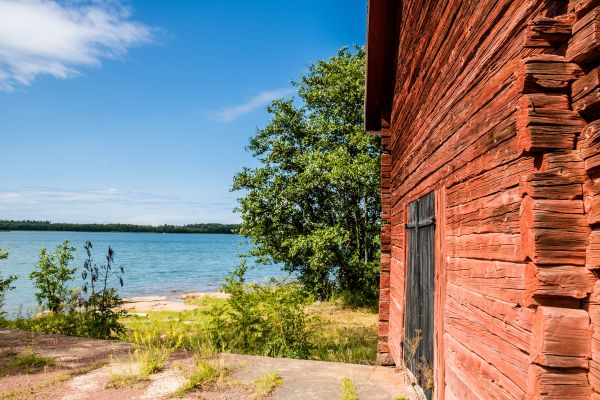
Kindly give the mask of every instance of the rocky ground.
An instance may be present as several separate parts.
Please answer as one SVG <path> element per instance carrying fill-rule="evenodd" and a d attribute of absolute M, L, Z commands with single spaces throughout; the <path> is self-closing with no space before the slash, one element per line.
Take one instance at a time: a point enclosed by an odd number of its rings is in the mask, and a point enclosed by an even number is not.
<path fill-rule="evenodd" d="M 157 399 L 170 398 L 189 381 L 195 363 L 193 355 L 182 351 L 173 353 L 161 371 L 149 375 L 146 379 L 136 380 L 114 387 L 115 377 L 134 376 L 139 372 L 140 366 L 129 343 L 94 340 L 11 330 L 0 330 L 0 399 L 53 399 L 72 400 Z M 210 360 L 225 371 L 219 379 L 186 393 L 178 393 L 184 399 L 287 399 L 340 399 L 342 394 L 342 381 L 345 377 L 351 380 L 356 389 L 358 399 L 388 400 L 393 399 L 418 399 L 416 393 L 405 374 L 389 368 L 350 364 L 272 358 L 242 355 L 224 354 Z M 262 377 L 276 374 L 279 378 L 271 394 L 262 393 L 257 383 Z M 29 359 L 41 361 L 33 365 L 17 365 L 16 360 Z"/>

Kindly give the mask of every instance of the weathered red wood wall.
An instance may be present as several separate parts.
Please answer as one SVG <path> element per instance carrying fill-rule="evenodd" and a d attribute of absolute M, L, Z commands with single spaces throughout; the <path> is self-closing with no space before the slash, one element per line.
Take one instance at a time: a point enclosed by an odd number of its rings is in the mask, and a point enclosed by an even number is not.
<path fill-rule="evenodd" d="M 379 343 L 379 362 L 401 364 L 405 298 L 405 211 L 408 203 L 435 189 L 437 205 L 435 337 L 436 341 L 435 394 L 438 399 L 600 399 L 600 261 L 600 24 L 600 0 L 547 1 L 543 0 L 397 0 L 396 37 L 386 45 L 395 45 L 394 81 L 384 83 L 394 87 L 389 116 L 382 108 L 381 139 L 384 153 L 381 160 L 383 214 Z"/>

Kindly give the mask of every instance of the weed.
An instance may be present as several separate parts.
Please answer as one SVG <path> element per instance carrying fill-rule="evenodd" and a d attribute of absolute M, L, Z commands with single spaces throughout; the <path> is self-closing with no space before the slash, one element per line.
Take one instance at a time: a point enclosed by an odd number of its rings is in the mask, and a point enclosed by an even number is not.
<path fill-rule="evenodd" d="M 356 400 L 358 399 L 356 391 L 356 388 L 353 382 L 350 378 L 346 377 L 342 380 L 342 400 Z"/>
<path fill-rule="evenodd" d="M 34 369 L 38 369 L 46 367 L 51 367 L 57 365 L 53 359 L 40 355 L 34 353 L 30 351 L 26 351 L 25 353 L 11 361 L 10 360 L 9 366 L 16 369 L 24 369 L 30 371 Z"/>
<path fill-rule="evenodd" d="M 395 396 L 393 400 L 410 400 L 409 398 L 403 395 L 399 395 Z"/>
<path fill-rule="evenodd" d="M 111 374 L 109 381 L 106 386 L 108 388 L 120 389 L 121 388 L 132 387 L 139 383 L 147 381 L 148 379 L 144 377 L 139 374 L 133 374 L 120 373 L 116 374 Z"/>
<path fill-rule="evenodd" d="M 255 381 L 255 400 L 262 400 L 268 397 L 277 387 L 282 385 L 283 381 L 279 373 L 280 372 L 275 371 L 264 375 Z"/>
<path fill-rule="evenodd" d="M 227 369 L 219 362 L 213 359 L 205 359 L 198 355 L 195 358 L 195 365 L 186 382 L 175 394 L 176 396 L 181 397 L 192 391 L 203 387 L 203 386 L 217 382 L 223 379 L 227 373 Z"/>

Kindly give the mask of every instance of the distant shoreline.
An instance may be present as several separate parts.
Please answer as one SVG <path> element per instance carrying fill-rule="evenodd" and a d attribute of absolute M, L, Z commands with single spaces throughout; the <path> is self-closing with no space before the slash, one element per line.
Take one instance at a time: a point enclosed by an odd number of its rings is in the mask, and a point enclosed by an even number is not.
<path fill-rule="evenodd" d="M 0 220 L 0 232 L 5 231 L 43 231 L 66 232 L 92 232 L 135 233 L 174 233 L 197 234 L 235 234 L 238 232 L 240 225 L 236 224 L 202 223 L 204 224 L 172 225 L 162 225 L 158 226 L 146 225 L 124 224 L 87 224 L 65 223 L 55 223 L 48 221 L 24 221 Z"/>

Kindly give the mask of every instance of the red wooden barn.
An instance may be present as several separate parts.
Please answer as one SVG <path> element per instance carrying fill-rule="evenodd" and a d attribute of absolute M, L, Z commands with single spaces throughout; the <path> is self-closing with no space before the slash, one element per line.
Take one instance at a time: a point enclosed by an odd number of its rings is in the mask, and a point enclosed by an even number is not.
<path fill-rule="evenodd" d="M 369 0 L 366 108 L 366 129 L 382 135 L 381 184 L 383 211 L 379 337 L 379 363 L 406 364 L 425 387 L 434 385 L 428 396 L 439 399 L 600 399 L 600 181 L 600 0 Z"/>

